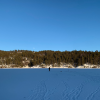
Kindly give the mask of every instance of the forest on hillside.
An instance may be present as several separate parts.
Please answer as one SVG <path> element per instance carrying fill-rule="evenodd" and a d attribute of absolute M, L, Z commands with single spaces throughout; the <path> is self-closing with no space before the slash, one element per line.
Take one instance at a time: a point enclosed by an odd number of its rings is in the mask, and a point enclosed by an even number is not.
<path fill-rule="evenodd" d="M 25 50 L 18 50 L 8 51 L 4 51 L 0 50 L 0 65 L 4 64 L 8 65 L 9 64 L 15 64 L 17 66 L 24 66 L 26 64 L 30 66 L 39 65 L 42 63 L 46 64 L 47 65 L 56 63 L 60 64 L 60 62 L 69 63 L 75 66 L 75 67 L 81 65 L 83 65 L 84 63 L 97 64 L 95 65 L 100 64 L 100 52 L 98 51 L 92 52 L 94 51 L 80 51 L 82 50 L 78 51 L 77 50 L 71 51 L 66 51 L 60 52 L 62 51 L 56 51 L 46 50 L 37 52 Z M 26 60 L 30 62 L 23 63 L 23 61 L 27 61 Z"/>

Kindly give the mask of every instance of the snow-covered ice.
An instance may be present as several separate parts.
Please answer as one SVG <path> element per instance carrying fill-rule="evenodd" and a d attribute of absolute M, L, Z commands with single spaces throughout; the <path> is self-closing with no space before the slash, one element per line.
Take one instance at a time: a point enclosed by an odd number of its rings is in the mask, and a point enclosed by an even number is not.
<path fill-rule="evenodd" d="M 56 69 L 58 68 L 54 69 L 53 68 L 49 71 L 46 67 L 45 69 L 0 69 L 0 100 L 100 100 L 100 69 L 61 69 L 62 68 Z"/>

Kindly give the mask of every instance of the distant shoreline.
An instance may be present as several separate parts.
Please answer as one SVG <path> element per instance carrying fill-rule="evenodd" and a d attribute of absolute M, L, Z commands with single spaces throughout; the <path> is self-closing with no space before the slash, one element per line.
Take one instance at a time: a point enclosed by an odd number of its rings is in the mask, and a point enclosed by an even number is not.
<path fill-rule="evenodd" d="M 100 69 L 100 68 L 49 68 L 52 69 Z M 0 68 L 1 69 L 49 69 L 47 68 Z"/>

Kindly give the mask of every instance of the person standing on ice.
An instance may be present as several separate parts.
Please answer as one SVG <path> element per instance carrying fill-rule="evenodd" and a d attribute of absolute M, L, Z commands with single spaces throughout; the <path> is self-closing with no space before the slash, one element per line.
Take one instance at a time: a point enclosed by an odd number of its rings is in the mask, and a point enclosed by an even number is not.
<path fill-rule="evenodd" d="M 50 68 L 49 66 L 49 70 L 50 72 Z"/>

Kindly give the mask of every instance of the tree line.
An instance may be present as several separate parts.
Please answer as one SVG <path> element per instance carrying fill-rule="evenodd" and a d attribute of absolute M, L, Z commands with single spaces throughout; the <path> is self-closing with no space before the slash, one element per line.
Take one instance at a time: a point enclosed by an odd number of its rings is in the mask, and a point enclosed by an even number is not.
<path fill-rule="evenodd" d="M 55 51 L 47 50 L 36 52 L 35 51 L 21 50 L 5 51 L 0 50 L 0 65 L 4 64 L 8 65 L 9 64 L 15 64 L 17 66 L 22 66 L 26 63 L 23 64 L 23 60 L 24 62 L 26 57 L 28 61 L 29 60 L 28 66 L 29 64 L 29 66 L 40 65 L 42 63 L 46 64 L 47 65 L 56 63 L 60 64 L 60 62 L 69 63 L 75 66 L 75 67 L 81 65 L 86 64 L 84 63 L 97 64 L 95 65 L 100 64 L 100 52 L 96 50 L 95 52 L 91 51 L 80 51 L 82 50 L 78 51 L 77 50 L 71 51 L 62 51 L 64 52 L 59 51 Z"/>

